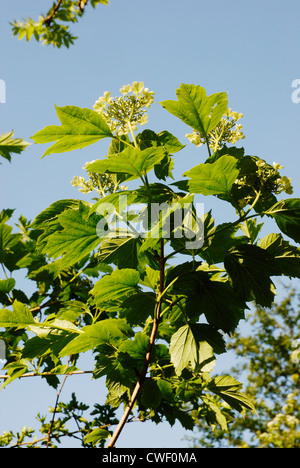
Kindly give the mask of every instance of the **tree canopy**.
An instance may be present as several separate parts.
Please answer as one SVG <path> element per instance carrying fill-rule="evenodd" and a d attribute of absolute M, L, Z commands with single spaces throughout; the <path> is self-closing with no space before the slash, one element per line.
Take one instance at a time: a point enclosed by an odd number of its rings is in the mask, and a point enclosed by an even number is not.
<path fill-rule="evenodd" d="M 237 364 L 229 373 L 239 379 L 241 375 L 246 375 L 245 393 L 253 400 L 258 415 L 248 412 L 242 417 L 233 417 L 228 425 L 228 432 L 223 431 L 216 427 L 214 431 L 203 425 L 203 420 L 198 420 L 199 435 L 191 439 L 196 446 L 219 448 L 223 447 L 244 448 L 300 448 L 300 399 L 299 384 L 300 380 L 299 355 L 300 345 L 299 322 L 300 307 L 299 300 L 299 292 L 291 290 L 281 302 L 273 305 L 271 310 L 260 307 L 256 308 L 249 314 L 247 332 L 240 330 L 233 335 L 228 348 L 233 350 L 238 359 Z M 226 407 L 220 400 L 216 404 Z M 227 411 L 232 413 L 228 406 Z"/>

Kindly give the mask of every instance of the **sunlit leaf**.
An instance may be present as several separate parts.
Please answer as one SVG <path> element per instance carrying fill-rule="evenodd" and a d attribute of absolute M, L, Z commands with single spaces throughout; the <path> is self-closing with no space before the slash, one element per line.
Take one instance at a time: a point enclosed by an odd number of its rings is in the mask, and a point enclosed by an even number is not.
<path fill-rule="evenodd" d="M 102 139 L 108 137 L 112 137 L 109 127 L 103 118 L 96 112 L 90 109 L 72 106 L 60 107 L 56 107 L 57 114 L 62 124 L 61 126 L 49 126 L 41 130 L 31 137 L 35 143 L 47 143 L 55 141 L 57 142 L 45 151 L 44 156 L 54 153 L 61 153 L 78 149 L 83 148 L 97 142 Z"/>

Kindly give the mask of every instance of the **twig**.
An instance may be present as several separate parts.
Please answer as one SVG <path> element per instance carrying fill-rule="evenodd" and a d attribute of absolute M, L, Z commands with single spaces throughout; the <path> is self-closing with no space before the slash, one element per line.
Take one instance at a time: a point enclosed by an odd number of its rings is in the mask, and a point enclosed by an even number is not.
<path fill-rule="evenodd" d="M 54 7 L 52 11 L 44 20 L 44 24 L 47 24 L 47 26 L 51 26 L 50 25 L 56 13 L 60 7 L 62 0 L 58 0 L 57 4 Z"/>
<path fill-rule="evenodd" d="M 78 3 L 78 7 L 81 12 L 83 12 L 85 7 L 88 2 L 88 0 L 79 0 Z"/>
<path fill-rule="evenodd" d="M 66 381 L 69 375 L 67 373 L 64 378 L 60 388 L 57 394 L 56 401 L 55 405 L 52 419 L 49 430 L 47 436 L 48 437 L 47 442 L 46 448 L 49 448 L 50 443 L 51 439 L 51 435 L 55 419 L 56 412 L 60 395 L 62 391 Z M 70 355 L 68 362 L 69 363 L 72 357 L 72 355 Z"/>
<path fill-rule="evenodd" d="M 162 238 L 161 243 L 161 252 L 159 260 L 160 264 L 160 281 L 158 297 L 159 297 L 159 301 L 157 305 L 156 312 L 151 333 L 150 340 L 142 371 L 141 372 L 138 380 L 131 396 L 130 400 L 118 425 L 106 448 L 114 447 L 117 440 L 123 428 L 126 423 L 132 409 L 143 384 L 145 380 L 155 342 L 156 335 L 161 317 L 162 295 L 164 288 L 164 269 L 165 265 L 164 248 L 164 241 Z"/>
<path fill-rule="evenodd" d="M 48 376 L 61 375 L 70 376 L 75 375 L 90 374 L 94 372 L 92 371 L 84 371 L 80 370 L 78 371 L 74 371 L 67 374 L 58 374 L 50 372 L 41 373 L 29 372 L 31 373 L 26 373 L 18 377 L 20 380 L 20 378 L 31 377 L 41 377 Z M 5 375 L 0 375 L 0 380 L 5 380 L 11 377 L 10 375 L 4 374 Z"/>
<path fill-rule="evenodd" d="M 53 301 L 48 301 L 48 302 L 44 304 L 31 309 L 30 310 L 31 313 L 37 312 L 42 310 L 44 308 L 61 302 L 60 300 L 57 300 Z"/>

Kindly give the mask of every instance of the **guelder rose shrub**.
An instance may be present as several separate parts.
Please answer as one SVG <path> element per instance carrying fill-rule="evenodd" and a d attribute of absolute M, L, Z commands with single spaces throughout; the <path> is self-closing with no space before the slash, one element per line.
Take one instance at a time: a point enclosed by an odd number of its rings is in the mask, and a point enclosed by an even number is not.
<path fill-rule="evenodd" d="M 63 435 L 80 437 L 83 447 L 114 446 L 126 423 L 133 420 L 168 421 L 172 426 L 177 419 L 185 429 L 192 429 L 201 418 L 209 425 L 218 425 L 225 430 L 233 411 L 256 411 L 251 401 L 242 391 L 242 384 L 229 375 L 211 377 L 216 357 L 226 352 L 225 337 L 233 333 L 251 302 L 267 308 L 273 304 L 275 292 L 274 277 L 286 276 L 299 278 L 300 199 L 286 197 L 293 194 L 291 179 L 280 171 L 284 168 L 277 162 L 268 163 L 260 157 L 245 154 L 244 148 L 233 146 L 245 137 L 241 125 L 242 114 L 228 108 L 227 94 L 222 92 L 208 96 L 201 86 L 183 83 L 176 91 L 176 99 L 160 102 L 163 108 L 181 121 L 188 131 L 184 144 L 168 130 L 154 131 L 149 128 L 147 111 L 154 102 L 154 94 L 139 81 L 122 87 L 120 96 L 114 97 L 107 90 L 95 103 L 93 109 L 68 106 L 55 108 L 61 125 L 51 125 L 37 132 L 32 138 L 37 145 L 51 143 L 43 156 L 81 149 L 105 139 L 109 141 L 107 155 L 85 164 L 86 176 L 75 176 L 71 184 L 81 192 L 83 199 L 57 200 L 30 222 L 21 216 L 18 234 L 9 226 L 10 210 L 3 210 L 0 224 L 1 264 L 7 278 L 0 282 L 1 300 L 4 307 L 0 312 L 1 339 L 6 342 L 7 362 L 3 386 L 24 375 L 41 376 L 57 389 L 60 375 L 70 376 L 88 371 L 78 368 L 78 356 L 89 350 L 93 351 L 92 378 L 106 380 L 107 395 L 105 402 L 97 403 L 91 421 L 81 417 L 87 407 L 78 403 L 74 394 L 69 405 L 57 403 L 50 423 L 40 417 L 42 437 L 40 445 L 55 446 Z M 211 210 L 204 210 L 210 203 L 210 196 L 234 208 L 235 217 L 222 224 L 217 223 Z M 199 164 L 187 169 L 180 180 L 175 180 L 173 174 L 176 161 L 183 157 L 188 167 L 188 144 L 199 146 Z M 36 291 L 29 297 L 17 288 L 11 275 L 21 267 L 36 285 Z M 273 221 L 274 232 L 262 235 L 265 219 Z M 64 424 L 73 418 L 77 421 L 76 431 L 69 431 Z M 123 416 L 117 422 L 114 410 L 124 406 Z M 1 444 L 9 444 L 13 438 L 6 435 Z M 39 445 L 30 439 L 26 444 Z"/>

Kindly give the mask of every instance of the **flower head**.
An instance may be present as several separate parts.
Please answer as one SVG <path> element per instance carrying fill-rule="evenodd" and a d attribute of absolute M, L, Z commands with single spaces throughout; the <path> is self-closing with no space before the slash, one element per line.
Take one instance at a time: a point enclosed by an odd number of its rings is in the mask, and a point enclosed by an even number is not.
<path fill-rule="evenodd" d="M 237 123 L 243 116 L 244 114 L 233 111 L 229 108 L 228 108 L 221 120 L 215 128 L 209 133 L 208 138 L 208 143 L 210 147 L 214 152 L 223 147 L 227 143 L 235 144 L 239 139 L 244 139 L 245 137 L 242 131 L 242 124 Z M 206 143 L 206 136 L 198 131 L 194 130 L 192 134 L 187 134 L 186 136 L 191 142 L 197 146 L 201 146 L 201 145 Z"/>
<path fill-rule="evenodd" d="M 110 92 L 106 91 L 95 103 L 93 107 L 95 111 L 104 117 L 112 132 L 122 135 L 137 130 L 138 124 L 143 125 L 148 121 L 147 110 L 154 101 L 154 93 L 147 88 L 144 88 L 144 83 L 142 82 L 135 81 L 131 84 L 123 85 L 120 90 L 122 95 L 119 97 L 112 98 Z"/>

